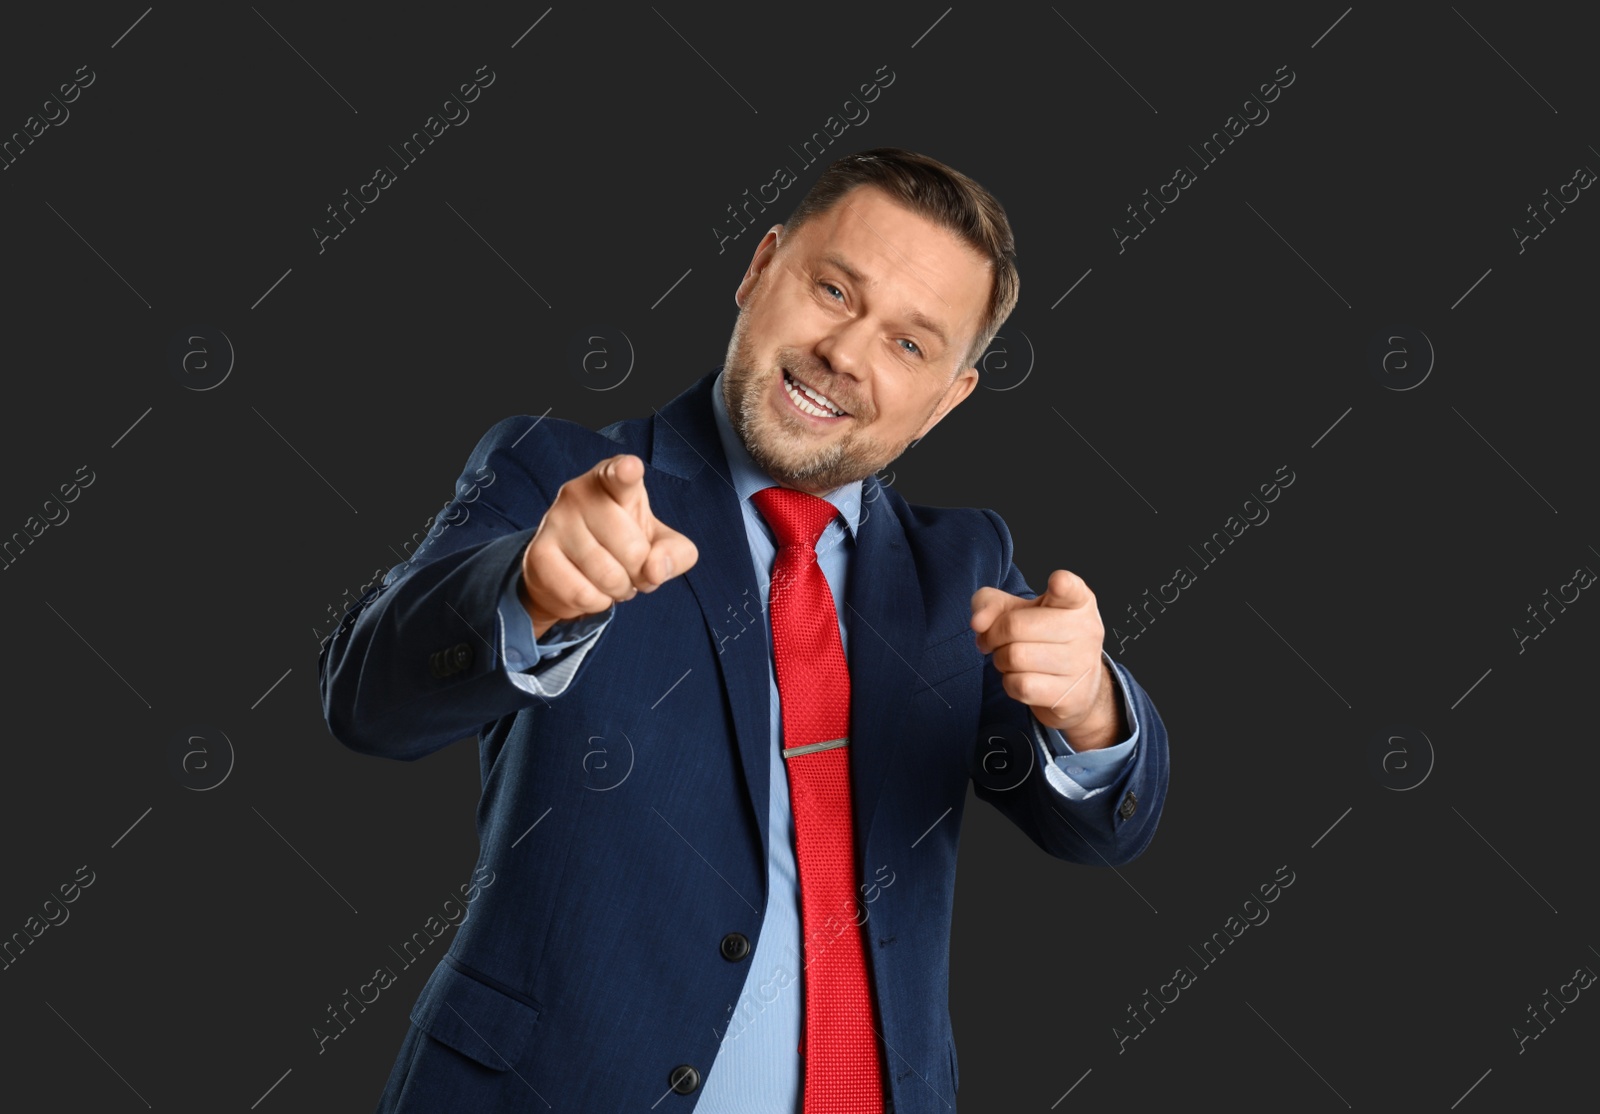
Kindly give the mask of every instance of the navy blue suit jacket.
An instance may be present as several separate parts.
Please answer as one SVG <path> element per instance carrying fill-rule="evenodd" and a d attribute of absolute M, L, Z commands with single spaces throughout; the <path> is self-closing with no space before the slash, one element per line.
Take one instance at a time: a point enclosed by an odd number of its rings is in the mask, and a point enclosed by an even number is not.
<path fill-rule="evenodd" d="M 507 418 L 490 429 L 467 460 L 459 492 L 473 494 L 400 572 L 363 595 L 324 644 L 319 663 L 325 718 L 334 737 L 359 752 L 410 761 L 475 733 L 481 760 L 480 868 L 494 871 L 420 994 L 379 1111 L 688 1111 L 698 1095 L 671 1093 L 670 1075 L 683 1064 L 705 1077 L 747 978 L 747 962 L 725 958 L 721 942 L 732 932 L 758 940 L 767 893 L 769 751 L 767 646 L 743 608 L 758 596 L 740 509 L 717 436 L 709 393 L 714 370 L 654 414 L 593 430 L 559 419 Z M 1052 857 L 1093 865 L 1123 865 L 1151 840 L 1167 789 L 1168 753 L 1164 727 L 1141 686 L 1127 685 L 1142 733 L 1134 756 L 1115 785 L 1080 802 L 1046 785 L 1030 710 L 1009 696 L 970 628 L 970 596 L 984 584 L 1034 597 L 1013 561 L 1010 533 L 994 511 L 916 506 L 869 476 L 847 598 L 852 695 L 849 750 L 858 878 L 895 878 L 863 896 L 867 957 L 885 1043 L 892 1107 L 899 1114 L 951 1114 L 958 1073 L 948 1008 L 948 952 L 958 841 L 968 783 Z M 546 700 L 510 683 L 499 659 L 496 605 L 560 485 L 623 451 L 642 457 L 651 512 L 697 544 L 698 563 L 654 592 L 620 604 L 564 693 Z M 603 747 L 609 764 L 602 780 L 588 756 Z M 1040 869 L 1039 884 L 1071 884 Z"/>

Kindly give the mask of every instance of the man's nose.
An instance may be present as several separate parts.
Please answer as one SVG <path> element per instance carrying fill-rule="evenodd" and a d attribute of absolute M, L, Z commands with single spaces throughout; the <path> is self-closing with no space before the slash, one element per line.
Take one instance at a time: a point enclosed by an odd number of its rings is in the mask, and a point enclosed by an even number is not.
<path fill-rule="evenodd" d="M 858 381 L 863 377 L 869 366 L 870 331 L 864 321 L 857 320 L 843 324 L 819 340 L 814 348 L 815 354 L 836 374 L 848 376 Z"/>

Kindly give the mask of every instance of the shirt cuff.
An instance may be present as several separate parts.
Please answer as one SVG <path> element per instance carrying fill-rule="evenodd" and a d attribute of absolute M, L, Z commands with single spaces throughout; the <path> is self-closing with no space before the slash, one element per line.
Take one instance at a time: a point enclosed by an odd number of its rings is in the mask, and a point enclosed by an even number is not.
<path fill-rule="evenodd" d="M 1084 800 L 1094 797 L 1117 780 L 1131 760 L 1139 737 L 1139 726 L 1120 667 L 1102 649 L 1102 656 L 1116 679 L 1125 722 L 1130 726 L 1130 734 L 1126 740 L 1103 748 L 1079 752 L 1073 750 L 1061 731 L 1045 726 L 1030 712 L 1034 731 L 1043 759 L 1047 783 L 1069 800 Z"/>
<path fill-rule="evenodd" d="M 527 692 L 544 697 L 558 696 L 566 690 L 582 661 L 614 614 L 614 604 L 605 612 L 557 622 L 550 626 L 542 637 L 535 640 L 532 621 L 518 594 L 520 567 L 510 577 L 501 595 L 497 609 L 497 631 L 503 672 L 512 683 Z"/>

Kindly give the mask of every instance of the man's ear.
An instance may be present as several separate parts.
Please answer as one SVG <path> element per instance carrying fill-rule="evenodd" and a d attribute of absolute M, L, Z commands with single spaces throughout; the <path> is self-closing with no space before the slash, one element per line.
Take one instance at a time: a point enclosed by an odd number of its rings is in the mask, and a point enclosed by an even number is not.
<path fill-rule="evenodd" d="M 916 441 L 926 436 L 937 423 L 967 397 L 977 384 L 979 374 L 975 367 L 969 367 L 959 372 L 948 388 L 939 406 L 918 433 Z"/>
<path fill-rule="evenodd" d="M 769 229 L 757 246 L 753 254 L 751 262 L 735 293 L 735 304 L 742 309 L 750 290 L 755 286 L 761 274 L 772 261 L 780 241 L 783 226 L 779 224 Z"/>

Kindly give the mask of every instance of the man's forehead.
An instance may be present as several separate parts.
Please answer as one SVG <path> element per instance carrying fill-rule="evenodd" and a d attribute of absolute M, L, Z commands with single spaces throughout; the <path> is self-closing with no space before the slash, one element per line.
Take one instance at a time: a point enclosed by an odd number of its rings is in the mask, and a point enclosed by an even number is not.
<path fill-rule="evenodd" d="M 829 210 L 808 222 L 800 232 L 810 248 L 818 252 L 835 251 L 868 273 L 866 277 L 876 282 L 894 261 L 924 269 L 943 263 L 937 256 L 959 255 L 968 265 L 981 265 L 981 257 L 955 234 L 875 188 L 863 185 L 842 196 Z"/>

